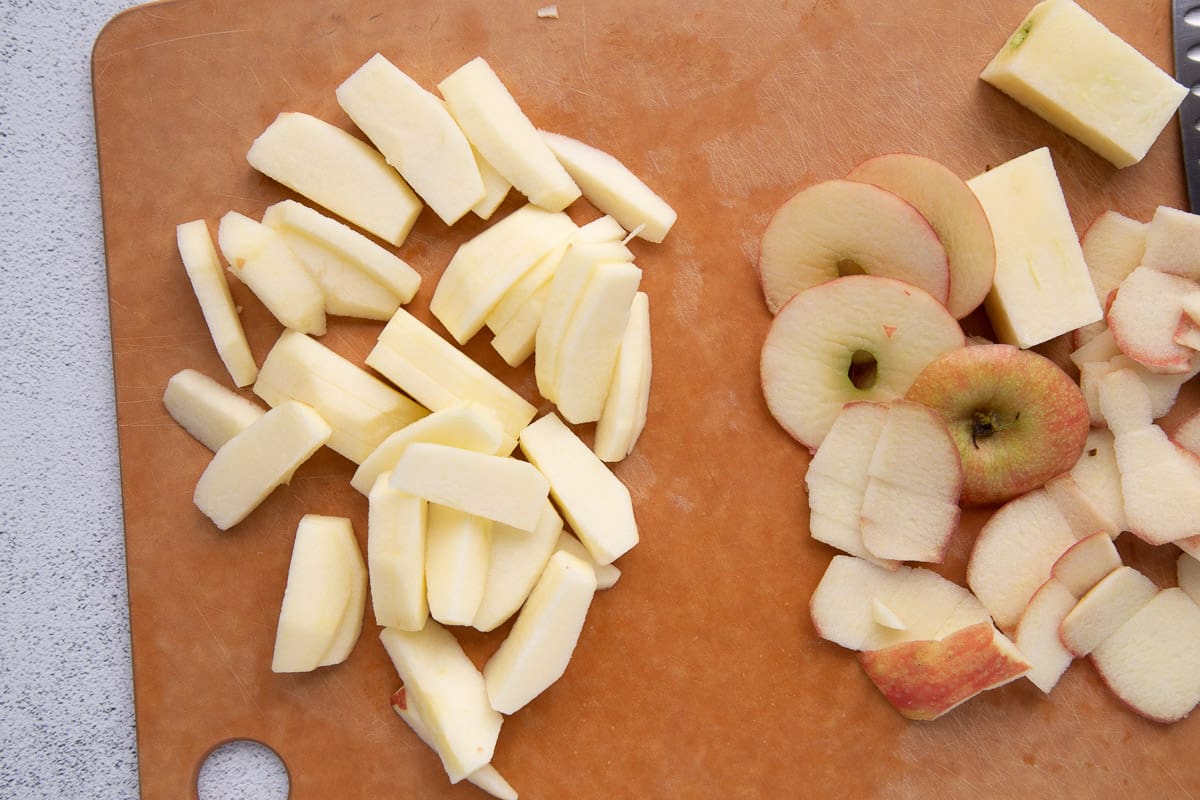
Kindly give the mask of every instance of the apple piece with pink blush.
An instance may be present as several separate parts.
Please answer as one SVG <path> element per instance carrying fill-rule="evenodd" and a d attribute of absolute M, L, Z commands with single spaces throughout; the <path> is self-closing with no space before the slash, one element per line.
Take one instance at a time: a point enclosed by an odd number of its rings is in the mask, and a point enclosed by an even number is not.
<path fill-rule="evenodd" d="M 1157 593 L 1158 588 L 1150 579 L 1132 567 L 1119 567 L 1104 578 L 1085 594 L 1063 620 L 1060 630 L 1060 637 L 1067 650 L 1077 657 L 1086 656 L 1129 619 Z"/>
<path fill-rule="evenodd" d="M 1115 341 L 1123 353 L 1155 372 L 1170 373 L 1185 373 L 1195 368 L 1196 351 L 1174 341 L 1183 315 L 1183 304 L 1189 296 L 1200 291 L 1200 286 L 1188 279 L 1143 266 L 1136 269 L 1122 282 L 1107 312 L 1106 319 Z"/>
<path fill-rule="evenodd" d="M 1099 216 L 1088 228 L 1080 242 L 1086 264 L 1090 272 L 1098 301 L 1103 305 L 1112 291 L 1141 263 L 1146 249 L 1146 233 L 1148 225 L 1125 216 L 1110 209 Z M 1073 332 L 1073 347 L 1079 348 L 1107 328 L 1105 322 L 1096 322 L 1085 325 Z"/>
<path fill-rule="evenodd" d="M 1080 539 L 1060 556 L 1053 565 L 1051 571 L 1052 578 L 1058 581 L 1075 597 L 1082 597 L 1109 574 L 1122 566 L 1121 558 L 1108 533 L 1101 531 Z"/>
<path fill-rule="evenodd" d="M 1075 606 L 1076 597 L 1067 586 L 1052 577 L 1037 590 L 1022 614 L 1015 633 L 1014 642 L 1017 648 L 1033 666 L 1025 676 L 1045 694 L 1049 694 L 1071 663 L 1073 656 L 1063 645 L 1059 637 L 1059 631 L 1062 621 Z"/>

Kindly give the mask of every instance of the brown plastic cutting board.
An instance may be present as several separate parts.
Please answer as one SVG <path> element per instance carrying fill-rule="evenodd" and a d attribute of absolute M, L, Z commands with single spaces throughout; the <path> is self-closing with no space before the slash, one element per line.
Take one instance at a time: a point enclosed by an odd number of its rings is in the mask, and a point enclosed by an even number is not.
<path fill-rule="evenodd" d="M 977 74 L 1026 11 L 1029 2 L 670 2 L 666 0 L 558 1 L 559 19 L 537 19 L 538 0 L 523 2 L 180 0 L 131 10 L 110 23 L 95 46 L 94 76 L 123 478 L 141 785 L 146 799 L 193 795 L 197 768 L 212 747 L 232 738 L 252 738 L 275 748 L 289 769 L 293 798 L 475 797 L 473 786 L 449 786 L 439 764 L 387 707 L 397 680 L 368 611 L 363 636 L 347 664 L 308 675 L 277 676 L 268 668 L 294 528 L 303 512 L 350 515 L 364 544 L 366 501 L 347 486 L 352 464 L 324 450 L 236 530 L 219 534 L 189 501 L 209 454 L 169 420 L 159 400 L 170 374 L 190 366 L 226 381 L 174 247 L 174 224 L 235 209 L 255 216 L 288 193 L 247 167 L 248 143 L 282 110 L 305 111 L 350 128 L 332 90 L 356 67 L 379 50 L 428 87 L 477 54 L 488 58 L 536 123 L 612 150 L 677 207 L 680 221 L 663 246 L 634 243 L 652 302 L 655 371 L 649 423 L 634 455 L 615 469 L 632 490 L 643 543 L 620 561 L 623 578 L 598 597 L 566 677 L 505 724 L 494 762 L 526 798 L 675 797 L 1182 797 L 1200 789 L 1200 715 L 1168 728 L 1142 721 L 1106 693 L 1089 663 L 1076 664 L 1049 700 L 1024 680 L 984 696 L 935 723 L 907 723 L 882 700 L 850 653 L 815 637 L 806 604 L 832 552 L 807 538 L 802 477 L 808 456 L 770 419 L 759 391 L 758 354 L 769 323 L 753 268 L 762 227 L 775 207 L 806 182 L 841 175 L 866 156 L 906 150 L 936 157 L 966 177 L 1041 145 L 1050 145 L 1079 230 L 1108 207 L 1146 220 L 1156 205 L 1185 202 L 1174 124 L 1141 165 L 1120 172 L 977 80 Z M 1088 7 L 1161 65 L 1171 64 L 1166 0 L 1094 0 Z M 476 220 L 447 229 L 427 211 L 400 253 L 426 277 L 413 309 L 425 320 L 432 288 L 455 246 L 484 227 Z M 234 285 L 252 347 L 260 361 L 281 328 L 243 287 Z M 324 343 L 357 360 L 368 352 L 380 325 L 336 319 Z M 466 350 L 536 403 L 531 367 L 508 369 L 480 335 Z M 983 512 L 971 512 L 944 572 L 958 578 Z M 466 631 L 464 645 L 480 665 L 502 639 Z M 1157 580 L 1174 583 L 1165 557 L 1150 563 Z"/>

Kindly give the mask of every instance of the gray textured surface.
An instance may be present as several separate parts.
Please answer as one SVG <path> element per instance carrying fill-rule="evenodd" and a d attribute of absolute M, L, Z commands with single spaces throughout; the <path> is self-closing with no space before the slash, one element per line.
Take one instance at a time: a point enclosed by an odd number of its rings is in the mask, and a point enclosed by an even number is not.
<path fill-rule="evenodd" d="M 0 405 L 6 418 L 0 433 L 0 798 L 130 798 L 138 795 L 124 554 L 107 304 L 90 81 L 90 54 L 96 37 L 108 18 L 134 3 L 124 0 L 0 0 L 0 193 L 0 319 L 4 351 L 0 363 Z M 248 748 L 235 749 L 205 771 L 206 798 L 280 796 L 278 788 L 258 790 L 245 782 L 246 774 L 264 766 L 263 787 L 279 787 L 282 773 Z"/>

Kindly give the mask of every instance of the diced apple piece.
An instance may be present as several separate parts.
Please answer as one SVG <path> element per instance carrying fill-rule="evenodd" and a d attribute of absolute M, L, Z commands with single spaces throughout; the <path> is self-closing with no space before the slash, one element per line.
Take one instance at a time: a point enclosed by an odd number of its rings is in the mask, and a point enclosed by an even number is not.
<path fill-rule="evenodd" d="M 328 445 L 355 463 L 363 461 L 392 433 L 425 416 L 426 410 L 343 357 L 318 342 L 295 331 L 287 330 L 280 336 L 264 361 L 253 391 L 274 407 L 290 400 L 297 400 L 313 407 L 335 430 Z"/>
<path fill-rule="evenodd" d="M 509 634 L 483 670 L 489 699 L 493 708 L 505 714 L 515 713 L 544 691 L 562 676 L 574 651 L 596 588 L 596 575 L 587 563 L 565 552 L 557 552 L 551 558 L 520 612 Z"/>
<path fill-rule="evenodd" d="M 1035 490 L 1012 500 L 1000 507 L 984 525 L 973 546 L 966 575 L 968 585 L 1002 629 L 1013 629 L 1034 593 L 1050 576 L 1053 564 L 1076 540 L 1069 523 L 1059 510 L 1053 499 L 1043 490 Z"/>
<path fill-rule="evenodd" d="M 904 153 L 893 153 L 872 158 L 858 165 L 847 175 L 848 179 L 873 184 L 893 193 L 914 206 L 927 220 L 937 234 L 946 251 L 950 272 L 950 290 L 946 305 L 952 315 L 961 319 L 981 304 L 991 287 L 995 268 L 995 247 L 990 225 L 979 201 L 961 178 L 939 162 L 922 156 Z"/>
<path fill-rule="evenodd" d="M 455 347 L 403 309 L 399 309 L 379 336 L 379 344 L 366 356 L 366 363 L 430 410 L 437 411 L 463 403 L 476 403 L 492 411 L 500 420 L 506 433 L 514 439 L 536 414 L 535 407 Z"/>
<path fill-rule="evenodd" d="M 485 192 L 471 146 L 442 102 L 377 52 L 336 89 L 339 104 L 410 186 L 447 225 L 452 225 L 483 199 Z"/>
<path fill-rule="evenodd" d="M 944 246 L 929 222 L 911 204 L 883 188 L 855 181 L 835 180 L 818 183 L 798 192 L 775 212 L 763 236 L 758 265 L 768 309 L 775 314 L 798 292 L 839 277 L 849 265 L 869 275 L 893 278 L 921 288 L 940 304 L 946 303 L 950 289 L 950 270 Z"/>
<path fill-rule="evenodd" d="M 616 219 L 608 215 L 603 215 L 581 226 L 576 236 L 576 241 L 583 242 L 608 242 L 623 243 L 627 235 L 626 231 Z"/>
<path fill-rule="evenodd" d="M 429 613 L 438 622 L 448 625 L 471 625 L 479 608 L 485 589 L 491 539 L 492 521 L 435 503 L 429 503 L 426 532 L 425 576 Z"/>
<path fill-rule="evenodd" d="M 862 539 L 867 550 L 877 557 L 905 561 L 941 562 L 952 537 L 957 531 L 961 512 L 957 503 L 963 480 L 963 471 L 958 449 L 937 412 L 919 403 L 897 399 L 888 405 L 886 422 L 875 445 L 868 469 L 861 516 Z"/>
<path fill-rule="evenodd" d="M 326 328 L 323 292 L 305 266 L 295 256 L 277 232 L 237 212 L 230 211 L 221 220 L 218 233 L 220 247 L 234 274 L 254 292 L 272 314 L 287 328 L 315 335 L 324 335 Z"/>
<path fill-rule="evenodd" d="M 1124 509 L 1124 500 L 1121 492 L 1120 475 L 1116 460 L 1113 434 L 1105 429 L 1094 429 L 1089 431 L 1083 452 L 1078 461 L 1070 471 L 1071 476 L 1082 491 L 1113 524 L 1112 539 L 1127 527 Z"/>
<path fill-rule="evenodd" d="M 1073 656 L 1063 645 L 1058 632 L 1063 620 L 1076 605 L 1076 595 L 1064 584 L 1052 577 L 1038 589 L 1021 615 L 1014 638 L 1015 645 L 1032 666 L 1026 677 L 1044 693 L 1049 694 L 1073 660 Z M 1111 545 L 1111 541 L 1104 537 L 1104 541 Z"/>
<path fill-rule="evenodd" d="M 629 490 L 555 414 L 550 413 L 524 429 L 519 438 L 521 450 L 529 460 L 548 480 L 553 498 L 569 524 L 598 564 L 609 564 L 637 544 L 639 537 Z"/>
<path fill-rule="evenodd" d="M 380 637 L 405 687 L 406 694 L 416 700 L 423 719 L 452 782 L 457 782 L 491 761 L 503 718 L 490 706 L 483 677 L 466 655 L 452 634 L 431 619 L 420 632 L 408 632 L 386 627 Z"/>
<path fill-rule="evenodd" d="M 881 626 L 889 629 L 902 631 L 907 629 L 907 624 L 889 607 L 877 598 L 872 598 L 872 616 L 875 622 Z"/>
<path fill-rule="evenodd" d="M 555 550 L 567 552 L 579 558 L 592 567 L 596 574 L 597 590 L 607 590 L 616 584 L 620 577 L 620 569 L 614 564 L 597 564 L 580 540 L 564 529 L 559 535 Z"/>
<path fill-rule="evenodd" d="M 1070 473 L 1063 473 L 1046 482 L 1044 489 L 1068 523 L 1073 536 L 1080 540 L 1097 532 L 1104 533 L 1110 540 L 1115 538 L 1121 531 L 1101 508 L 1093 502 Z"/>
<path fill-rule="evenodd" d="M 345 131 L 307 114 L 284 112 L 255 140 L 247 154 L 247 160 L 253 168 L 361 228 L 396 246 L 403 243 L 421 210 L 421 202 L 402 179 L 373 148 Z"/>
<path fill-rule="evenodd" d="M 1130 370 L 1117 370 L 1102 379 L 1099 391 L 1101 409 L 1114 435 L 1114 447 L 1120 476 L 1127 525 L 1132 532 L 1150 544 L 1157 545 L 1200 533 L 1200 458 L 1169 440 L 1161 428 L 1153 424 L 1150 398 L 1144 384 Z"/>
<path fill-rule="evenodd" d="M 610 463 L 622 460 L 631 453 L 645 425 L 648 407 L 652 367 L 651 333 L 648 295 L 644 292 L 637 292 L 631 306 L 629 320 L 622 337 L 617 360 L 607 398 L 595 431 L 594 451 L 602 460 Z"/>
<path fill-rule="evenodd" d="M 198 441 L 212 451 L 216 451 L 226 442 L 258 420 L 266 412 L 263 408 L 195 370 L 183 369 L 170 378 L 163 396 L 164 406 L 173 419 Z"/>
<path fill-rule="evenodd" d="M 637 236 L 650 242 L 661 243 L 675 222 L 677 215 L 674 209 L 615 157 L 580 141 L 559 134 L 541 131 L 542 138 L 581 190 L 585 198 L 598 210 L 614 218 L 627 231 L 637 231 Z"/>
<path fill-rule="evenodd" d="M 1184 373 L 1195 369 L 1196 352 L 1190 348 L 1176 343 L 1175 336 L 1183 314 L 1182 303 L 1189 294 L 1200 292 L 1200 286 L 1193 281 L 1146 267 L 1138 267 L 1122 282 L 1107 315 L 1107 321 L 1115 341 L 1122 352 L 1155 372 L 1170 373 Z"/>
<path fill-rule="evenodd" d="M 581 196 L 580 190 L 555 157 L 508 90 L 485 60 L 477 57 L 441 81 L 438 86 L 453 116 L 470 142 L 498 172 L 533 203 L 550 211 L 561 211 Z"/>
<path fill-rule="evenodd" d="M 623 335 L 629 321 L 632 304 L 640 283 L 642 271 L 631 263 L 605 262 L 594 266 L 563 338 L 559 341 L 554 382 L 559 413 L 568 421 L 576 424 L 595 421 L 600 418 L 611 383 Z"/>
<path fill-rule="evenodd" d="M 1092 223 L 1086 231 L 1081 241 L 1081 247 L 1090 272 L 1098 301 L 1103 305 L 1112 291 L 1142 262 L 1146 247 L 1147 224 L 1129 218 L 1115 211 L 1105 212 Z M 1095 322 L 1077 329 L 1073 340 L 1077 349 L 1108 328 L 1104 322 Z"/>
<path fill-rule="evenodd" d="M 1200 280 L 1200 256 L 1196 251 L 1200 246 L 1200 216 L 1165 206 L 1158 206 L 1145 232 L 1145 252 L 1140 264 L 1148 268 L 1194 280 Z"/>
<path fill-rule="evenodd" d="M 302 403 L 290 402 L 278 406 L 228 441 L 218 450 L 198 481 L 193 498 L 195 505 L 221 530 L 226 530 L 243 520 L 277 487 L 289 482 L 295 470 L 331 438 L 332 430 L 316 411 Z"/>
<path fill-rule="evenodd" d="M 425 575 L 427 512 L 427 501 L 390 488 L 387 474 L 381 474 L 375 482 L 368 496 L 368 559 L 371 595 L 376 624 L 410 631 L 421 630 L 429 616 Z"/>
<path fill-rule="evenodd" d="M 464 449 L 430 442 L 413 442 L 405 451 L 391 472 L 391 487 L 461 511 L 531 532 L 538 523 L 549 489 L 546 478 L 531 464 L 511 458 L 479 453 Z"/>
<path fill-rule="evenodd" d="M 825 283 L 797 294 L 775 317 L 763 348 L 760 367 L 764 394 L 770 411 L 789 434 L 811 449 L 817 448 L 845 403 L 860 400 L 883 402 L 903 396 L 919 373 L 940 354 L 964 346 L 965 340 L 957 322 L 939 301 L 919 289 L 894 279 L 856 274 Z"/>
<path fill-rule="evenodd" d="M 1175 722 L 1187 716 L 1200 700 L 1200 609 L 1182 590 L 1176 588 L 1160 591 L 1090 654 L 1100 676 L 1118 698 L 1142 716 L 1161 723 Z"/>
<path fill-rule="evenodd" d="M 1062 554 L 1054 564 L 1051 571 L 1051 576 L 1076 597 L 1082 597 L 1104 578 L 1123 564 L 1110 535 L 1101 531 L 1079 540 Z"/>
<path fill-rule="evenodd" d="M 982 73 L 980 77 L 1120 168 L 1140 162 L 1188 93 L 1185 88 L 1072 0 L 1047 0 L 1034 6 Z"/>
<path fill-rule="evenodd" d="M 903 567 L 890 571 L 852 556 L 835 555 L 810 601 L 810 613 L 818 636 L 852 650 L 878 650 L 900 642 L 935 638 L 949 635 L 961 627 L 988 620 L 987 612 L 965 589 L 926 569 Z M 904 630 L 883 626 L 876 622 L 874 607 L 876 601 L 883 603 L 905 623 Z M 958 627 L 951 629 L 945 626 L 953 615 Z"/>
<path fill-rule="evenodd" d="M 939 641 L 908 641 L 879 650 L 860 653 L 859 660 L 865 671 L 890 703 L 906 718 L 916 720 L 936 719 L 977 694 L 1006 684 L 1028 673 L 1031 666 L 1018 649 L 988 622 L 982 622 L 960 630 Z"/>
<path fill-rule="evenodd" d="M 301 519 L 296 532 L 285 590 L 278 622 L 271 671 L 278 673 L 304 672 L 342 661 L 347 657 L 360 630 L 365 597 L 366 573 L 350 521 L 345 518 L 309 514 Z M 342 642 L 336 641 L 343 621 L 356 619 L 358 624 Z"/>
<path fill-rule="evenodd" d="M 548 500 L 537 525 L 531 533 L 499 524 L 493 524 L 484 591 L 472 624 L 477 629 L 485 632 L 493 630 L 505 622 L 521 605 L 526 599 L 556 547 L 563 528 L 563 521 Z"/>
<path fill-rule="evenodd" d="M 176 229 L 177 247 L 218 354 L 237 387 L 252 384 L 257 374 L 257 366 L 251 353 L 223 271 L 206 224 L 202 219 L 180 224 Z"/>
<path fill-rule="evenodd" d="M 1076 657 L 1086 656 L 1152 599 L 1158 590 L 1152 581 L 1132 567 L 1121 566 L 1111 572 L 1084 594 L 1063 621 L 1060 630 L 1060 637 L 1065 647 Z"/>

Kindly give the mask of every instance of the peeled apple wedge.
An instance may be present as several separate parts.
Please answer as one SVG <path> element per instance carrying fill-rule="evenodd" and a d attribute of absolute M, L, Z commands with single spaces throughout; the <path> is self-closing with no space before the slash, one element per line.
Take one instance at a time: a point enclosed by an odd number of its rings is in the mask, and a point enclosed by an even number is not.
<path fill-rule="evenodd" d="M 206 224 L 202 219 L 178 225 L 176 230 L 177 246 L 186 271 L 218 353 L 236 386 L 240 387 L 252 384 L 257 374 L 257 366 L 251 353 L 223 271 Z"/>
<path fill-rule="evenodd" d="M 452 225 L 485 198 L 484 187 L 471 146 L 442 102 L 377 52 L 337 88 L 336 95 L 340 105 L 408 184 L 447 225 Z"/>
<path fill-rule="evenodd" d="M 302 518 L 297 529 L 277 629 L 271 670 L 277 673 L 311 671 L 317 667 L 339 663 L 347 657 L 360 631 L 365 598 L 367 575 L 349 519 L 309 514 Z M 338 642 L 339 632 L 347 633 Z"/>
<path fill-rule="evenodd" d="M 263 408 L 195 370 L 185 369 L 171 376 L 163 396 L 164 406 L 173 419 L 198 441 L 210 450 L 216 451 L 229 440 L 262 417 L 265 412 Z"/>
<path fill-rule="evenodd" d="M 624 243 L 627 233 L 617 220 L 609 215 L 604 215 L 580 226 L 575 240 L 582 242 L 611 242 Z"/>
<path fill-rule="evenodd" d="M 380 154 L 364 142 L 343 130 L 307 114 L 285 112 L 280 114 L 254 142 L 247 153 L 247 160 L 253 168 L 368 232 L 393 245 L 403 244 L 421 209 L 421 202 L 399 175 Z"/>
<path fill-rule="evenodd" d="M 221 530 L 227 530 L 243 520 L 277 487 L 289 482 L 296 469 L 329 440 L 332 430 L 316 411 L 302 403 L 289 401 L 273 409 L 227 442 L 218 450 L 198 481 L 193 498 L 195 505 Z"/>
<path fill-rule="evenodd" d="M 494 333 L 498 333 L 509 324 L 522 308 L 536 295 L 547 289 L 570 243 L 570 239 L 566 239 L 541 256 L 525 274 L 502 295 L 499 301 L 487 315 L 485 323 Z"/>
<path fill-rule="evenodd" d="M 651 335 L 648 294 L 638 291 L 632 302 L 628 322 L 623 334 L 605 403 L 596 427 L 593 449 L 601 460 L 610 463 L 622 460 L 631 453 L 645 425 L 648 407 L 652 368 Z"/>
<path fill-rule="evenodd" d="M 388 477 L 385 473 L 377 479 L 368 496 L 368 560 L 372 605 L 377 625 L 412 631 L 421 629 L 429 616 L 425 572 L 428 505 L 424 500 L 393 489 L 388 484 Z"/>
<path fill-rule="evenodd" d="M 677 214 L 668 204 L 623 164 L 611 155 L 575 139 L 559 134 L 541 131 L 542 138 L 581 190 L 585 198 L 600 211 L 612 217 L 625 229 L 650 242 L 661 243 L 677 219 Z"/>
<path fill-rule="evenodd" d="M 543 317 L 550 288 L 548 283 L 540 288 L 496 333 L 491 342 L 492 346 L 509 366 L 516 367 L 520 365 L 533 355 L 536 347 L 536 336 Z"/>
<path fill-rule="evenodd" d="M 471 625 L 479 608 L 485 589 L 492 528 L 492 521 L 435 503 L 429 503 L 427 516 L 425 566 L 425 580 L 430 615 L 440 623 L 450 625 Z"/>
<path fill-rule="evenodd" d="M 487 574 L 481 599 L 472 624 L 476 629 L 486 632 L 497 628 L 515 613 L 528 596 L 556 547 L 563 529 L 563 522 L 551 503 L 547 501 L 534 531 L 524 531 L 500 524 L 493 524 L 487 561 Z"/>
<path fill-rule="evenodd" d="M 622 571 L 614 564 L 597 564 L 580 540 L 564 529 L 560 533 L 555 549 L 556 552 L 563 551 L 575 556 L 589 565 L 596 572 L 597 590 L 603 590 L 608 589 L 615 585 L 620 577 Z"/>
<path fill-rule="evenodd" d="M 505 200 L 512 186 L 482 155 L 472 144 L 471 148 L 485 191 L 484 197 L 472 207 L 472 212 L 481 219 L 488 220 Z"/>

